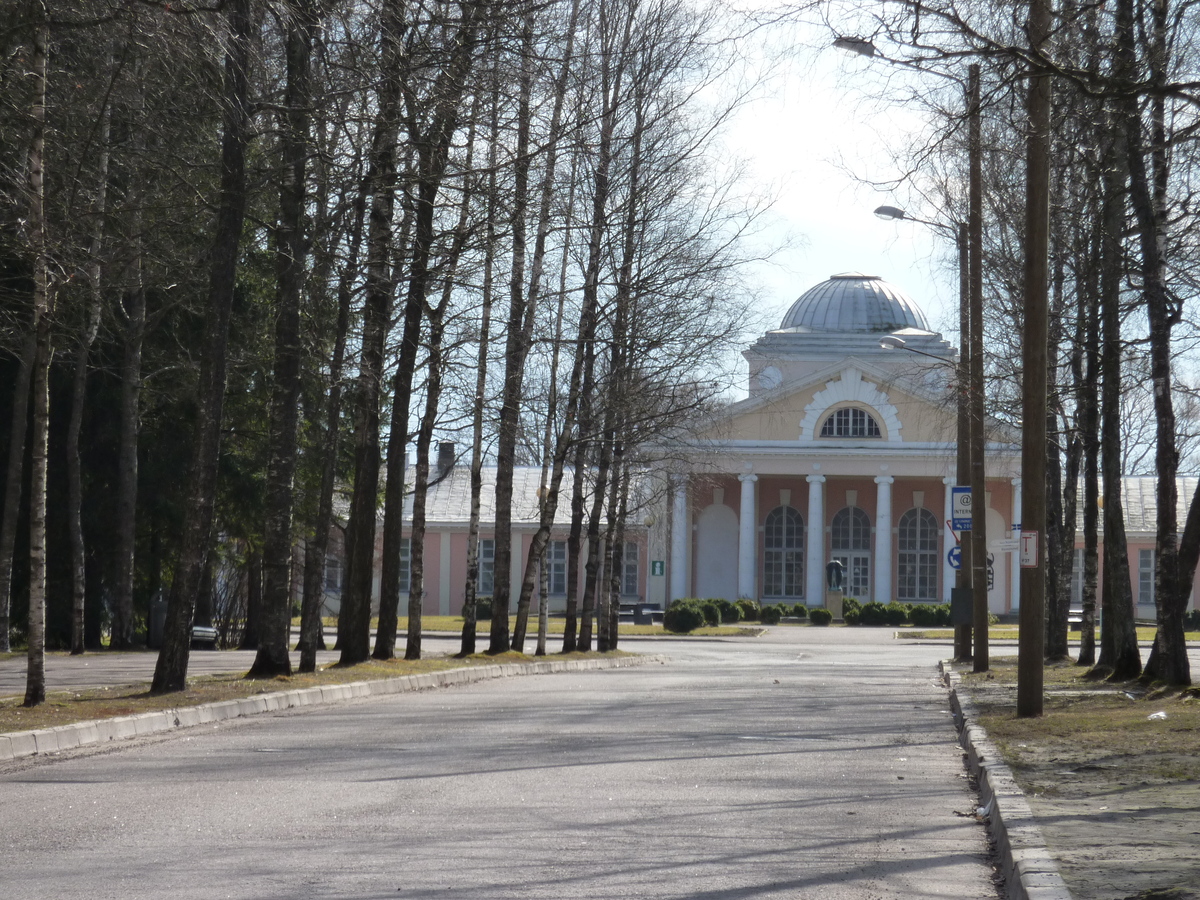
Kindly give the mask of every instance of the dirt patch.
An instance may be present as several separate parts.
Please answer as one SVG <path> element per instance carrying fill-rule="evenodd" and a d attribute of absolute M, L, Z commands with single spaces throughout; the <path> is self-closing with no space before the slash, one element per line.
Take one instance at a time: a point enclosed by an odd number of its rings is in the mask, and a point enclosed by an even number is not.
<path fill-rule="evenodd" d="M 1058 859 L 1063 876 L 1076 900 L 1200 900 L 1200 859 L 1194 851 L 1200 835 L 1200 703 L 1195 692 L 1150 690 L 1137 683 L 1088 682 L 1083 667 L 1067 665 L 1046 668 L 1044 715 L 1038 719 L 1018 719 L 1015 714 L 1016 658 L 993 658 L 991 673 L 962 673 L 964 683 L 980 714 L 980 722 L 1000 749 L 1029 800 L 1051 853 Z"/>

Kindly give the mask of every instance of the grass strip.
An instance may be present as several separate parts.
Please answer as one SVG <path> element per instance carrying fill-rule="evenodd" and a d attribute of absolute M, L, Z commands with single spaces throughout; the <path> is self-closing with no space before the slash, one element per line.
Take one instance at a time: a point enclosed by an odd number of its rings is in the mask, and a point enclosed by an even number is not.
<path fill-rule="evenodd" d="M 152 696 L 145 684 L 105 687 L 48 693 L 46 702 L 34 708 L 23 708 L 21 696 L 0 700 L 0 733 L 49 728 L 73 723 L 244 698 L 260 694 L 319 686 L 382 679 L 499 663 L 529 664 L 550 659 L 610 658 L 617 655 L 632 655 L 618 651 L 614 653 L 576 653 L 539 657 L 511 652 L 497 655 L 478 654 L 467 657 L 437 657 L 412 661 L 396 659 L 386 661 L 372 660 L 353 666 L 328 665 L 311 674 L 297 674 L 269 679 L 248 679 L 244 673 L 229 673 L 189 679 L 187 691 Z"/>

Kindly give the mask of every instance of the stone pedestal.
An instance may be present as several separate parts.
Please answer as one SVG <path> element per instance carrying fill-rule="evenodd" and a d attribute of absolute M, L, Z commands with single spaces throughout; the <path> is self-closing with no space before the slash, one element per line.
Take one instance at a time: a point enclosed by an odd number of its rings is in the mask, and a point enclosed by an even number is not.
<path fill-rule="evenodd" d="M 832 615 L 834 620 L 841 621 L 843 617 L 843 600 L 844 596 L 842 591 L 834 591 L 830 590 L 826 592 L 824 606 L 829 610 Z"/>

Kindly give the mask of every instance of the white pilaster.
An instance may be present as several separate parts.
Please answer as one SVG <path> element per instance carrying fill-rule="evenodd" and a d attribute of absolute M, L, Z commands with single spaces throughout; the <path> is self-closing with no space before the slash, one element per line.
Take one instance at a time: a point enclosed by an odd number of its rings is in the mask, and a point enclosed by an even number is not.
<path fill-rule="evenodd" d="M 948 553 L 952 546 L 948 537 L 943 543 L 941 556 L 942 574 L 942 593 L 941 598 L 943 602 L 949 603 L 956 578 L 955 573 L 949 562 Z M 952 502 L 952 488 L 956 482 L 955 477 L 943 477 L 944 491 L 944 501 L 943 524 L 951 521 L 953 513 Z M 946 534 L 949 529 L 948 525 L 942 524 L 947 531 L 943 531 L 939 527 L 939 533 Z"/>
<path fill-rule="evenodd" d="M 756 570 L 756 508 L 755 485 L 758 476 L 752 474 L 738 475 L 741 483 L 741 496 L 739 526 L 738 589 L 738 597 L 756 598 L 755 580 Z"/>
<path fill-rule="evenodd" d="M 1010 611 L 1017 611 L 1020 606 L 1020 582 L 1021 578 L 1020 555 L 1020 550 L 1010 553 Z M 1022 479 L 1018 477 L 1012 479 L 1012 537 L 1020 541 L 1020 526 L 1022 522 Z M 1074 535 L 1071 531 L 1071 547 L 1073 548 Z"/>
<path fill-rule="evenodd" d="M 517 599 L 520 593 L 526 559 L 525 554 L 526 544 L 523 534 L 513 531 L 511 539 L 511 551 L 509 579 L 510 583 L 510 597 L 511 609 L 515 612 Z"/>
<path fill-rule="evenodd" d="M 688 501 L 688 482 L 684 480 L 676 484 L 674 491 L 671 529 L 671 563 L 669 600 L 681 599 L 688 595 L 688 550 L 690 545 L 691 529 Z"/>
<path fill-rule="evenodd" d="M 451 567 L 452 537 L 450 531 L 441 531 L 440 536 L 439 559 L 439 615 L 450 615 L 451 593 Z"/>
<path fill-rule="evenodd" d="M 885 475 L 874 478 L 877 485 L 876 540 L 874 559 L 875 577 L 874 599 L 881 603 L 889 603 L 892 599 L 892 573 L 893 565 L 892 542 L 892 491 L 893 477 Z"/>
<path fill-rule="evenodd" d="M 824 475 L 808 475 L 807 480 L 809 487 L 808 512 L 806 542 L 806 603 L 811 606 L 824 605 L 824 583 L 823 579 L 825 546 L 824 535 L 824 484 L 826 479 Z"/>

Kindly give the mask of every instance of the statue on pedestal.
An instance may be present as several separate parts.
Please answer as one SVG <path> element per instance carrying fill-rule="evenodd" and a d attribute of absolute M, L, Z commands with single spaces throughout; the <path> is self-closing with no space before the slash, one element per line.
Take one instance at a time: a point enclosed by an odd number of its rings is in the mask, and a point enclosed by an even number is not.
<path fill-rule="evenodd" d="M 839 560 L 833 559 L 825 566 L 828 591 L 843 591 L 843 585 L 845 569 L 845 565 Z"/>

